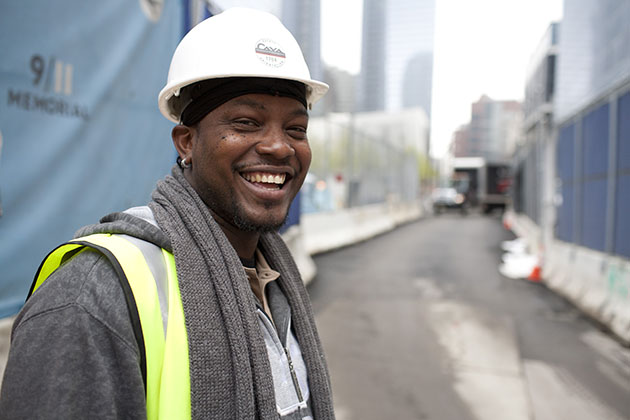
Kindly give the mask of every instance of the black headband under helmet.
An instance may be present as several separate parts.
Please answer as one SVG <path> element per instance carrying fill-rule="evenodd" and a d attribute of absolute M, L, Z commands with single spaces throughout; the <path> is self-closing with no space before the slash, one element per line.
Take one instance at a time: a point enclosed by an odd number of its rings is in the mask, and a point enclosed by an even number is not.
<path fill-rule="evenodd" d="M 306 87 L 303 83 L 291 80 L 270 78 L 250 77 L 235 77 L 233 78 L 221 78 L 202 81 L 189 86 L 183 89 L 180 98 L 189 102 L 184 107 L 180 117 L 181 124 L 189 126 L 196 124 L 214 109 L 234 98 L 248 94 L 266 94 L 274 96 L 289 97 L 297 100 L 307 108 Z"/>

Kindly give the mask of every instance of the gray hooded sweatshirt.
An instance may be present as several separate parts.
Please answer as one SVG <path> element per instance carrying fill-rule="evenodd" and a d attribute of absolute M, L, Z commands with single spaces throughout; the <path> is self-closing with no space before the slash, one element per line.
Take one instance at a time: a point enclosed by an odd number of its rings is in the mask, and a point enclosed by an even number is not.
<path fill-rule="evenodd" d="M 11 348 L 0 395 L 0 419 L 81 419 L 85 418 L 106 419 L 146 419 L 145 389 L 140 367 L 141 359 L 122 289 L 116 273 L 105 256 L 88 248 L 55 271 L 28 301 L 17 317 L 13 326 Z M 290 330 L 290 313 L 286 312 L 286 300 L 276 293 L 270 300 L 275 302 L 274 320 L 278 316 L 283 327 L 276 329 L 259 306 L 259 324 L 263 332 L 273 372 L 279 419 L 310 419 L 306 373 L 297 342 Z M 77 237 L 97 233 L 122 233 L 147 241 L 171 251 L 169 240 L 151 218 L 148 208 L 144 207 L 145 214 L 140 218 L 128 213 L 117 213 L 104 217 L 99 224 L 84 227 L 77 232 Z M 294 385 L 287 380 L 288 368 L 282 347 L 291 349 L 303 400 L 296 400 Z"/>

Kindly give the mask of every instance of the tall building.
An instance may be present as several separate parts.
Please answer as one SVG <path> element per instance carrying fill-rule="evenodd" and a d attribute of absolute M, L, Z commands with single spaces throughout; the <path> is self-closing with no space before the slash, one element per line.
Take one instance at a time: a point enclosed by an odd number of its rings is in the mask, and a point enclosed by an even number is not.
<path fill-rule="evenodd" d="M 513 203 L 515 211 L 526 214 L 530 219 L 539 224 L 552 225 L 553 195 L 552 181 L 544 178 L 544 174 L 553 174 L 553 163 L 549 153 L 553 145 L 553 107 L 555 92 L 555 81 L 556 65 L 558 53 L 559 23 L 551 23 L 532 55 L 528 65 L 525 89 L 524 105 L 523 142 L 518 145 L 515 155 L 514 165 L 515 179 L 513 187 Z"/>
<path fill-rule="evenodd" d="M 431 102 L 435 17 L 435 0 L 388 0 L 387 5 L 387 15 L 386 24 L 387 42 L 385 62 L 386 66 L 386 88 L 385 109 L 390 110 L 421 106 L 430 117 L 431 111 Z"/>
<path fill-rule="evenodd" d="M 518 101 L 496 101 L 484 95 L 471 106 L 471 120 L 469 124 L 460 128 L 455 135 L 455 157 L 482 157 L 488 160 L 506 160 L 512 157 L 519 138 L 522 124 L 522 107 Z"/>
<path fill-rule="evenodd" d="M 377 111 L 385 109 L 385 64 L 386 42 L 386 21 L 385 17 L 387 1 L 375 0 L 364 0 L 363 13 L 361 69 L 356 111 Z"/>
<path fill-rule="evenodd" d="M 326 111 L 333 112 L 345 112 L 347 113 L 355 111 L 356 91 L 356 76 L 346 71 L 333 67 L 325 67 L 323 80 L 331 87 L 322 100 L 323 106 Z"/>
<path fill-rule="evenodd" d="M 321 37 L 320 0 L 303 0 L 299 1 L 282 1 L 282 13 L 281 20 L 294 36 L 301 47 L 310 71 L 311 77 L 317 80 L 323 80 L 323 70 L 321 56 Z"/>
<path fill-rule="evenodd" d="M 524 128 L 526 140 L 515 157 L 516 173 L 514 189 L 517 199 L 513 225 L 533 253 L 541 253 L 543 278 L 547 286 L 563 295 L 587 314 L 595 318 L 626 342 L 630 342 L 630 295 L 628 291 L 630 265 L 630 113 L 630 2 L 615 0 L 563 0 L 563 16 L 557 31 L 557 46 L 553 41 L 553 33 L 549 34 L 535 52 L 528 74 L 526 90 L 526 116 Z"/>
<path fill-rule="evenodd" d="M 630 220 L 627 216 L 630 212 L 630 27 L 630 2 L 611 0 L 565 0 L 563 19 L 560 26 L 554 114 L 557 133 L 555 156 L 557 179 L 562 200 L 557 210 L 556 239 L 607 253 L 630 257 Z"/>
<path fill-rule="evenodd" d="M 362 54 L 359 93 L 357 107 L 363 111 L 388 110 L 398 110 L 403 108 L 422 107 L 429 116 L 431 112 L 431 97 L 433 57 L 435 0 L 364 0 Z"/>
<path fill-rule="evenodd" d="M 570 2 L 565 1 L 564 15 L 559 33 L 561 51 L 558 58 L 557 79 L 557 93 L 554 112 L 559 123 L 573 116 L 596 98 L 605 94 L 610 89 L 627 81 L 630 67 L 630 49 L 628 43 L 630 36 L 630 26 L 627 20 L 630 10 L 630 2 L 625 1 L 605 0 L 600 2 L 589 0 L 577 0 Z"/>
<path fill-rule="evenodd" d="M 450 147 L 453 157 L 471 157 L 476 156 L 476 152 L 472 150 L 471 146 L 473 146 L 469 140 L 469 134 L 470 132 L 468 123 L 459 127 L 454 133 L 451 142 L 451 147 Z"/>

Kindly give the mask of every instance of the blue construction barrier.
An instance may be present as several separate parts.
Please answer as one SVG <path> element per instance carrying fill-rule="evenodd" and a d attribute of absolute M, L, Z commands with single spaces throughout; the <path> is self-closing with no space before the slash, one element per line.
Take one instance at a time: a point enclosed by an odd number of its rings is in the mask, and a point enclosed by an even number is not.
<path fill-rule="evenodd" d="M 0 49 L 3 53 L 0 69 L 0 198 L 0 317 L 10 316 L 20 309 L 40 260 L 57 244 L 70 238 L 79 226 L 95 222 L 106 213 L 146 203 L 157 180 L 165 175 L 174 161 L 174 150 L 169 134 L 172 124 L 161 116 L 157 108 L 157 95 L 165 82 L 171 55 L 183 31 L 183 3 L 178 1 L 142 1 L 110 0 L 103 2 L 72 0 L 57 2 L 40 0 L 25 2 L 3 2 L 0 14 Z"/>

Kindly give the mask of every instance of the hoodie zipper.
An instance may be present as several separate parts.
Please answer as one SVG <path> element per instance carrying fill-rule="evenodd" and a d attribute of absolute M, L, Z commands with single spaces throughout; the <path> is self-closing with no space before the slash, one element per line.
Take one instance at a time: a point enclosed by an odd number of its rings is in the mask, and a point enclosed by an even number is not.
<path fill-rule="evenodd" d="M 295 390 L 300 404 L 305 403 L 301 389 L 298 381 L 297 374 L 295 370 L 289 349 L 285 346 L 282 346 L 283 349 L 287 358 L 290 373 Z M 257 308 L 269 322 L 274 327 L 273 329 L 280 343 L 279 336 L 276 329 L 275 330 L 275 325 L 269 316 L 264 310 L 262 306 L 258 301 L 258 298 L 256 304 Z"/>
<path fill-rule="evenodd" d="M 287 347 L 284 347 L 285 354 L 286 354 L 289 366 L 289 368 L 292 379 L 298 398 L 299 402 L 302 403 L 304 402 L 300 386 L 298 380 L 297 375 L 295 371 L 290 353 Z"/>

